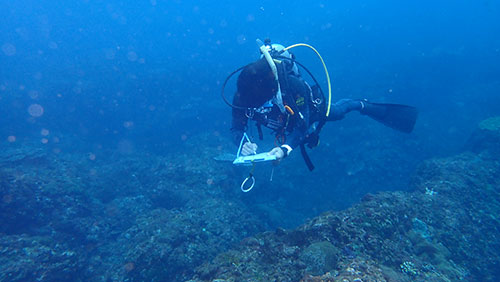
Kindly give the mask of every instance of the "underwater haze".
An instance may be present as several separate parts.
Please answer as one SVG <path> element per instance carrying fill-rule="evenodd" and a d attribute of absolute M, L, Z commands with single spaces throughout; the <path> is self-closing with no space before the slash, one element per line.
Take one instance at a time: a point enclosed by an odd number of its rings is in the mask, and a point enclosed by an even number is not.
<path fill-rule="evenodd" d="M 499 281 L 500 272 L 500 203 L 500 2 L 491 0 L 399 1 L 184 1 L 178 0 L 112 1 L 88 0 L 62 1 L 6 0 L 0 2 L 0 223 L 0 281 L 341 281 L 345 279 L 364 281 Z M 355 112 L 322 128 L 320 146 L 308 152 L 317 169 L 309 172 L 298 149 L 276 166 L 264 162 L 251 167 L 236 167 L 227 161 L 238 149 L 231 139 L 231 110 L 221 98 L 221 86 L 231 72 L 260 58 L 256 38 L 287 46 L 306 42 L 318 50 L 327 65 L 332 82 L 332 100 L 357 99 L 414 106 L 420 111 L 413 133 L 399 133 Z M 290 51 L 312 72 L 326 92 L 327 85 L 322 63 L 311 49 L 297 47 Z M 261 152 L 273 149 L 275 137 L 265 130 L 263 141 L 258 141 Z M 252 172 L 257 184 L 248 194 L 240 191 L 240 184 Z M 228 81 L 225 93 L 232 100 L 237 78 Z M 258 140 L 257 129 L 251 124 L 248 129 L 251 140 Z"/>

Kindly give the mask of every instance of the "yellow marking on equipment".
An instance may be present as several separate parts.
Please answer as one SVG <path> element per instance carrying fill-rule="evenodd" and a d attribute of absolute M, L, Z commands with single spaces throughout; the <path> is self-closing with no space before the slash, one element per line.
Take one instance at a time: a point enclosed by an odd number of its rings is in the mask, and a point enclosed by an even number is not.
<path fill-rule="evenodd" d="M 331 106 L 331 83 L 329 74 L 325 63 L 320 54 L 315 48 L 310 45 L 303 43 L 299 43 L 287 47 L 282 50 L 285 51 L 286 51 L 293 48 L 301 46 L 307 47 L 313 50 L 317 55 L 321 61 L 323 65 L 326 76 L 327 81 L 328 85 L 328 94 L 329 92 L 328 105 L 326 115 L 328 117 L 330 112 Z"/>
<path fill-rule="evenodd" d="M 294 111 L 291 109 L 292 108 L 287 105 L 284 106 L 287 111 L 292 115 L 294 115 Z"/>

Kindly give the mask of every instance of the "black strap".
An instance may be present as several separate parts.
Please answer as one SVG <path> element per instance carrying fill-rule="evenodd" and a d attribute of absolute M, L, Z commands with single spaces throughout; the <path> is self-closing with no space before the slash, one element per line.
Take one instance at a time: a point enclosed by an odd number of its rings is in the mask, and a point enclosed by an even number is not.
<path fill-rule="evenodd" d="M 312 149 L 319 145 L 319 135 L 322 129 L 326 122 L 326 119 L 322 119 L 318 124 L 316 128 L 313 132 L 308 135 L 304 143 L 307 143 L 308 147 Z"/>
<path fill-rule="evenodd" d="M 313 171 L 315 167 L 314 166 L 314 165 L 310 159 L 308 154 L 307 153 L 306 149 L 304 145 L 304 143 L 303 142 L 300 146 L 301 154 L 307 166 L 310 171 Z"/>
<path fill-rule="evenodd" d="M 257 122 L 256 125 L 259 137 L 259 140 L 263 140 L 263 134 L 261 124 Z"/>
<path fill-rule="evenodd" d="M 310 171 L 313 171 L 315 167 L 310 158 L 306 150 L 305 145 L 306 144 L 307 144 L 309 148 L 313 148 L 317 146 L 319 141 L 319 134 L 322 128 L 325 124 L 326 123 L 326 119 L 322 119 L 317 126 L 315 131 L 314 131 L 306 137 L 300 145 L 301 153 L 302 156 L 307 166 Z"/>

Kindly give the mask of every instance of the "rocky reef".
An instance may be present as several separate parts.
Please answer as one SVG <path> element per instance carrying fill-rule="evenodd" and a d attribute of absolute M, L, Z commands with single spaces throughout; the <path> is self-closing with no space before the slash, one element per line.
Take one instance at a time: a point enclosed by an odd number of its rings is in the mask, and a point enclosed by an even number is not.
<path fill-rule="evenodd" d="M 428 160 L 421 164 L 415 173 L 411 183 L 412 192 L 387 192 L 366 195 L 359 204 L 341 212 L 327 212 L 294 230 L 279 229 L 273 232 L 266 232 L 245 239 L 237 248 L 219 255 L 214 260 L 196 268 L 197 276 L 190 281 L 346 281 L 496 281 L 500 275 L 500 217 L 500 155 L 493 154 L 490 145 L 472 146 L 474 152 L 465 152 L 453 157 Z M 500 139 L 494 135 L 485 135 L 482 128 L 473 135 L 482 137 L 477 139 L 500 148 Z"/>
<path fill-rule="evenodd" d="M 146 153 L 122 154 L 112 154 L 108 152 L 80 153 L 57 149 L 55 154 L 51 148 L 40 149 L 36 144 L 7 144 L 0 161 L 0 253 L 0 281 L 182 281 L 193 275 L 194 267 L 235 245 L 243 238 L 268 228 L 241 204 L 239 191 L 228 187 L 238 187 L 232 182 L 234 172 L 229 165 L 218 163 L 212 160 L 213 156 L 220 153 L 216 147 L 197 149 L 189 144 L 191 153 L 197 154 L 198 158 L 193 159 L 184 154 L 172 154 L 159 156 Z"/>
<path fill-rule="evenodd" d="M 307 221 L 298 228 L 269 231 L 270 227 L 247 205 L 245 197 L 238 189 L 241 172 L 228 164 L 215 161 L 213 157 L 225 151 L 218 144 L 226 143 L 217 136 L 200 136 L 175 153 L 160 155 L 138 151 L 122 154 L 96 150 L 91 153 L 73 152 L 63 148 L 42 147 L 38 144 L 6 143 L 0 157 L 0 281 L 313 281 L 496 281 L 500 274 L 500 220 L 498 216 L 500 209 L 500 136 L 494 131 L 478 128 L 466 145 L 463 153 L 451 157 L 427 160 L 421 164 L 412 177 L 409 192 L 383 192 L 365 195 L 361 202 L 345 210 L 328 212 Z M 208 146 L 197 146 L 201 142 Z"/>

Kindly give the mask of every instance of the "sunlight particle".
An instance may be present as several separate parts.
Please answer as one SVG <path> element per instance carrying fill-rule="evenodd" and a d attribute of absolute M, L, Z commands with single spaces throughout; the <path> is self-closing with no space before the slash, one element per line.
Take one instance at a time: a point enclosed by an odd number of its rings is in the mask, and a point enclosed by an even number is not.
<path fill-rule="evenodd" d="M 29 97 L 32 99 L 37 99 L 39 96 L 39 92 L 35 90 L 30 90 L 28 93 Z"/>
<path fill-rule="evenodd" d="M 16 54 L 16 50 L 15 46 L 9 43 L 4 43 L 1 48 L 3 52 L 6 56 L 12 56 Z"/>
<path fill-rule="evenodd" d="M 2 201 L 6 204 L 8 204 L 12 202 L 13 198 L 13 196 L 9 194 L 6 195 L 5 194 L 2 198 Z"/>
<path fill-rule="evenodd" d="M 43 115 L 44 111 L 43 107 L 41 105 L 37 104 L 33 104 L 29 106 L 28 111 L 29 114 L 34 117 L 41 117 Z"/>
<path fill-rule="evenodd" d="M 133 262 L 129 262 L 124 265 L 124 269 L 127 273 L 131 271 L 135 268 L 135 266 Z"/>
<path fill-rule="evenodd" d="M 128 52 L 127 56 L 128 60 L 133 62 L 137 60 L 138 59 L 138 55 L 135 53 L 137 52 L 131 51 L 129 52 Z"/>
<path fill-rule="evenodd" d="M 48 47 L 51 49 L 56 49 L 58 48 L 58 44 L 57 43 L 52 41 L 53 42 L 49 42 Z"/>
<path fill-rule="evenodd" d="M 108 48 L 110 49 L 106 49 L 104 50 L 105 58 L 108 60 L 113 60 L 115 57 L 116 51 L 114 49 Z"/>
<path fill-rule="evenodd" d="M 133 127 L 134 126 L 134 122 L 132 121 L 125 121 L 123 124 L 124 127 L 129 129 Z"/>
<path fill-rule="evenodd" d="M 246 42 L 246 38 L 245 35 L 242 34 L 238 36 L 237 39 L 237 43 L 240 44 L 240 45 L 245 43 Z"/>

